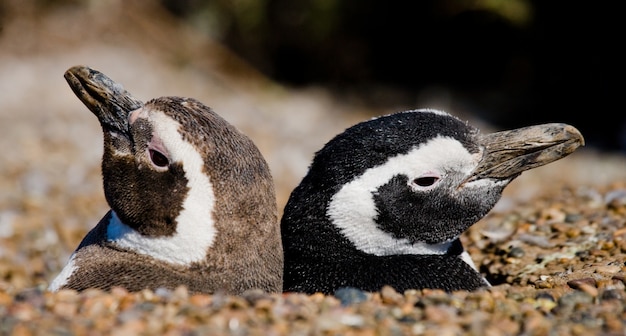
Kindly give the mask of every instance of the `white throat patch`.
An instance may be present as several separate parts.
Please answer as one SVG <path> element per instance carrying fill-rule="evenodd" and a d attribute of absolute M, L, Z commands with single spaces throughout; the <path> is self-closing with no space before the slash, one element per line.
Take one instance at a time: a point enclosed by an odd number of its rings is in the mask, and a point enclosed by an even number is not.
<path fill-rule="evenodd" d="M 364 173 L 342 187 L 332 198 L 327 209 L 327 213 L 335 226 L 339 228 L 343 235 L 361 251 L 378 256 L 385 256 L 401 254 L 445 254 L 451 245 L 452 240 L 441 244 L 410 243 L 408 239 L 398 239 L 378 227 L 374 219 L 378 216 L 373 194 L 379 187 L 387 183 L 396 175 L 403 174 L 409 177 L 417 177 L 424 173 L 435 170 L 445 174 L 446 167 L 457 171 L 469 173 L 473 168 L 472 164 L 475 160 L 469 152 L 455 139 L 439 136 L 404 154 L 389 158 L 384 164 L 367 169 Z"/>
<path fill-rule="evenodd" d="M 213 216 L 213 211 L 215 204 L 215 197 L 209 177 L 203 172 L 204 162 L 201 155 L 193 145 L 184 140 L 178 131 L 180 124 L 158 111 L 153 111 L 147 116 L 152 122 L 155 131 L 159 136 L 168 150 L 172 161 L 181 163 L 188 182 L 188 194 L 183 203 L 182 210 L 176 219 L 177 227 L 174 235 L 167 237 L 149 237 L 142 235 L 120 221 L 114 210 L 107 229 L 107 239 L 121 247 L 129 249 L 139 253 L 151 256 L 157 259 L 175 264 L 186 265 L 204 260 L 207 255 L 208 250 L 212 245 L 216 235 Z"/>
<path fill-rule="evenodd" d="M 64 267 L 61 272 L 57 275 L 49 285 L 48 290 L 51 291 L 57 291 L 67 284 L 68 281 L 72 274 L 78 269 L 74 261 L 75 257 L 75 253 L 72 253 L 68 262 Z"/>

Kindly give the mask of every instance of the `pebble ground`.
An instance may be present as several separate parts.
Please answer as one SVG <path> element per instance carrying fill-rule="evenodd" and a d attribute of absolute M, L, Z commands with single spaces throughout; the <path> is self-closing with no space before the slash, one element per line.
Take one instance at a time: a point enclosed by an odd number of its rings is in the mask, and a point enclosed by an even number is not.
<path fill-rule="evenodd" d="M 413 106 L 370 107 L 346 97 L 337 97 L 321 88 L 289 89 L 268 81 L 220 46 L 179 25 L 151 5 L 120 1 L 94 2 L 79 7 L 57 8 L 44 12 L 31 1 L 7 0 L 0 44 L 0 246 L 0 335 L 130 335 L 134 334 L 189 335 L 618 335 L 626 335 L 626 158 L 585 148 L 558 162 L 525 173 L 509 186 L 496 208 L 462 237 L 468 252 L 494 286 L 474 292 L 447 293 L 436 290 L 416 290 L 399 293 L 388 286 L 373 294 L 347 288 L 332 295 L 273 294 L 251 291 L 239 297 L 189 294 L 185 288 L 129 293 L 119 287 L 107 293 L 99 290 L 47 292 L 46 288 L 80 240 L 108 209 L 103 197 L 99 165 L 102 137 L 96 119 L 74 96 L 61 75 L 72 65 L 86 64 L 111 76 L 142 100 L 170 94 L 198 98 L 252 137 L 266 157 L 276 180 L 279 206 L 283 207 L 290 191 L 304 174 L 312 155 L 331 137 L 359 120 Z M 451 101 L 433 101 L 439 107 L 450 107 Z M 471 119 L 487 132 L 490 126 Z M 449 111 L 470 120 L 463 111 Z"/>

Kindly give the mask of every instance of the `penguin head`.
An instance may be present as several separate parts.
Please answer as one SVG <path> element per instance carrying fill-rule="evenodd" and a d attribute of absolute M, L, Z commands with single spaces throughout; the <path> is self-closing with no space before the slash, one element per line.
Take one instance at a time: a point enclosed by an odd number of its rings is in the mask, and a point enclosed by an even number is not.
<path fill-rule="evenodd" d="M 504 188 L 523 171 L 558 159 L 570 153 L 582 143 L 582 135 L 570 125 L 550 124 L 485 135 L 466 123 L 444 112 L 433 110 L 414 110 L 380 117 L 355 125 L 328 142 L 315 156 L 307 175 L 293 193 L 286 208 L 282 229 L 286 232 L 300 229 L 298 217 L 313 217 L 315 212 L 324 212 L 326 219 L 360 250 L 371 254 L 382 255 L 409 253 L 440 253 L 432 249 L 443 248 L 489 212 L 500 198 Z M 322 209 L 307 210 L 307 204 L 323 204 Z"/>
<path fill-rule="evenodd" d="M 271 240 L 279 240 L 274 186 L 268 165 L 258 149 L 250 139 L 209 108 L 193 98 L 165 97 L 153 99 L 145 103 L 135 99 L 119 85 L 97 71 L 81 65 L 67 70 L 65 77 L 76 94 L 98 119 L 103 130 L 104 148 L 102 163 L 103 182 L 106 199 L 113 211 L 112 224 L 108 226 L 107 238 L 118 245 L 179 264 L 201 261 L 206 257 L 209 248 L 219 249 L 215 258 L 224 258 L 220 253 L 232 253 L 242 250 L 243 242 L 255 238 L 255 244 L 267 244 Z M 272 241 L 267 250 L 273 252 L 281 245 Z"/>
<path fill-rule="evenodd" d="M 171 236 L 180 222 L 190 220 L 207 221 L 209 218 L 197 218 L 181 217 L 185 209 L 189 212 L 193 209 L 220 209 L 219 213 L 212 212 L 214 216 L 232 216 L 239 214 L 242 220 L 248 215 L 263 216 L 259 206 L 258 213 L 254 213 L 254 206 L 264 205 L 264 209 L 272 209 L 271 204 L 261 204 L 262 195 L 274 195 L 268 167 L 257 149 L 249 139 L 203 104 L 193 99 L 174 97 L 164 97 L 148 101 L 144 106 L 129 113 L 127 119 L 128 131 L 113 129 L 104 132 L 103 178 L 106 198 L 122 222 L 145 236 Z M 208 215 L 207 211 L 197 211 Z"/>

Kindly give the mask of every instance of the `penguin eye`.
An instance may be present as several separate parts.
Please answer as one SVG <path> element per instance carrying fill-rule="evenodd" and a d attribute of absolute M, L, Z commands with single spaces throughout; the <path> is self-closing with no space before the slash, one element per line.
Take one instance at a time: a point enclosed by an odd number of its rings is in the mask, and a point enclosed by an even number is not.
<path fill-rule="evenodd" d="M 441 177 L 440 175 L 432 173 L 429 173 L 422 175 L 412 180 L 411 185 L 412 188 L 416 190 L 422 190 L 420 191 L 428 190 L 435 186 L 440 179 Z"/>
<path fill-rule="evenodd" d="M 425 177 L 420 177 L 415 179 L 414 182 L 417 186 L 423 187 L 427 187 L 431 186 L 436 183 L 436 181 L 440 178 L 433 176 L 429 176 Z"/>
<path fill-rule="evenodd" d="M 161 153 L 155 150 L 151 149 L 149 149 L 150 158 L 153 164 L 158 167 L 161 168 L 167 167 L 169 165 L 169 161 L 167 157 Z"/>

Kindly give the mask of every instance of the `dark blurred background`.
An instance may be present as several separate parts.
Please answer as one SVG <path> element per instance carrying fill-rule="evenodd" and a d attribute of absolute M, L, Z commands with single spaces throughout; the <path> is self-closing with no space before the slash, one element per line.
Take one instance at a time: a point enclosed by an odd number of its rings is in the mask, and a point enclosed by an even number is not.
<path fill-rule="evenodd" d="M 163 0 L 162 4 L 182 19 L 207 32 L 227 45 L 269 77 L 286 84 L 300 86 L 319 84 L 332 87 L 337 93 L 355 95 L 371 104 L 388 104 L 390 99 L 400 105 L 417 105 L 422 92 L 454 95 L 454 103 L 500 127 L 514 127 L 543 122 L 567 122 L 579 128 L 586 137 L 588 145 L 610 150 L 626 150 L 626 115 L 621 103 L 623 63 L 624 23 L 618 1 L 608 1 L 474 0 L 388 1 L 360 0 L 273 0 L 237 1 Z"/>
<path fill-rule="evenodd" d="M 381 1 L 367 0 L 160 0 L 159 4 L 179 21 L 201 32 L 209 39 L 219 41 L 268 77 L 283 84 L 296 87 L 323 86 L 340 96 L 372 106 L 425 107 L 438 100 L 454 113 L 467 113 L 482 118 L 500 129 L 546 122 L 565 122 L 580 128 L 589 145 L 609 151 L 626 151 L 626 114 L 621 104 L 624 52 L 624 20 L 619 1 L 464 0 Z M 78 0 L 35 0 L 40 8 L 94 3 Z M 0 0 L 0 23 L 2 19 L 2 4 Z"/>

